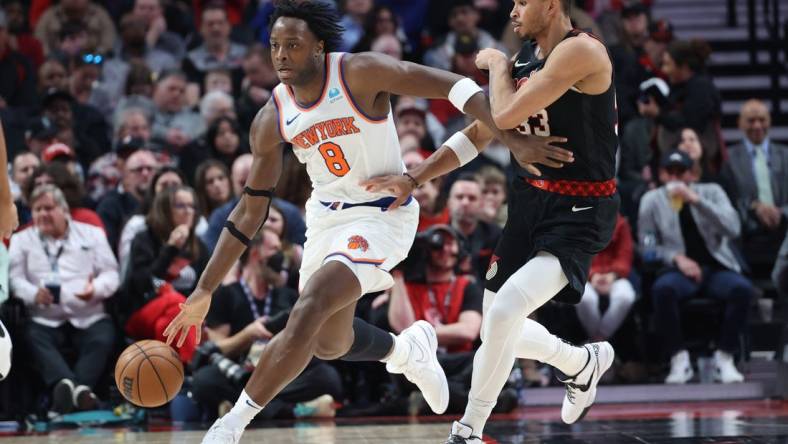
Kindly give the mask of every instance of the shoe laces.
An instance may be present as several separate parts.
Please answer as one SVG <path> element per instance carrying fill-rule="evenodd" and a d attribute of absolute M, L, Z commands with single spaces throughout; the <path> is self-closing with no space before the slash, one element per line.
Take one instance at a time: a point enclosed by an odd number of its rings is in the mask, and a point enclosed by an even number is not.
<path fill-rule="evenodd" d="M 577 388 L 575 384 L 569 383 L 567 381 L 566 386 L 566 396 L 570 403 L 575 404 L 575 389 Z"/>

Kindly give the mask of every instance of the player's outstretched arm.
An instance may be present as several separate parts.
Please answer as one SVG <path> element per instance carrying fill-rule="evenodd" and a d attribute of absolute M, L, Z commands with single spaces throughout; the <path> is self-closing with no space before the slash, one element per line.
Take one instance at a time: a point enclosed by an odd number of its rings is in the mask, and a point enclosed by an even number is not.
<path fill-rule="evenodd" d="M 251 126 L 250 141 L 253 159 L 250 175 L 247 180 L 245 190 L 235 208 L 229 216 L 216 246 L 195 290 L 181 307 L 181 311 L 163 333 L 169 344 L 180 335 L 178 346 L 182 345 L 191 327 L 196 327 L 197 341 L 200 342 L 201 326 L 210 306 L 211 296 L 259 230 L 267 216 L 274 188 L 280 177 L 283 162 L 282 141 L 277 122 L 278 115 L 273 102 L 269 101 L 258 113 Z"/>
<path fill-rule="evenodd" d="M 2 122 L 0 122 L 0 167 L 0 197 L 0 239 L 4 239 L 9 238 L 18 225 L 18 221 L 17 212 L 10 189 L 10 184 L 6 166 L 8 165 L 7 152 L 4 134 L 2 126 Z"/>
<path fill-rule="evenodd" d="M 511 78 L 508 61 L 503 53 L 494 49 L 484 49 L 478 53 L 476 64 L 479 69 L 488 69 L 490 74 L 490 100 L 493 117 L 496 126 L 501 129 L 515 128 L 528 118 L 553 103 L 571 88 L 580 82 L 584 84 L 583 91 L 590 94 L 598 94 L 607 90 L 612 80 L 611 73 L 612 67 L 604 45 L 592 37 L 585 35 L 560 42 L 553 50 L 543 69 L 534 73 L 523 86 L 516 90 Z"/>

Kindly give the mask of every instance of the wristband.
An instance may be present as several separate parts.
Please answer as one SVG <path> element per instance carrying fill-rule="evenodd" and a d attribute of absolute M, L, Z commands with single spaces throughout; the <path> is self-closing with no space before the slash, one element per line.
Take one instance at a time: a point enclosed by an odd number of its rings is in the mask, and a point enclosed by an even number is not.
<path fill-rule="evenodd" d="M 418 182 L 412 175 L 407 172 L 404 172 L 403 175 L 404 176 L 408 178 L 412 184 L 414 189 L 419 187 L 420 186 Z"/>
<path fill-rule="evenodd" d="M 471 79 L 466 77 L 455 83 L 448 94 L 448 99 L 456 108 L 462 112 L 464 112 L 464 107 L 467 101 L 478 92 L 482 92 L 482 88 Z"/>
<path fill-rule="evenodd" d="M 444 145 L 450 148 L 458 158 L 461 166 L 466 164 L 478 156 L 479 153 L 477 148 L 473 143 L 461 130 L 452 135 L 449 139 L 444 142 Z"/>

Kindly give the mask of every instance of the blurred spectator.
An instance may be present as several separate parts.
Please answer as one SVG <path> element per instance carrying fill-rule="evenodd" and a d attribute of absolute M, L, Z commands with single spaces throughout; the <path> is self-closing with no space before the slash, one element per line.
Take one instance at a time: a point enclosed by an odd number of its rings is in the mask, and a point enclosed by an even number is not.
<path fill-rule="evenodd" d="M 57 34 L 57 46 L 48 51 L 48 58 L 57 60 L 66 66 L 69 63 L 70 59 L 80 53 L 94 50 L 94 47 L 89 47 L 88 32 L 85 24 L 79 17 L 65 21 Z"/>
<path fill-rule="evenodd" d="M 116 124 L 115 135 L 115 145 L 116 147 L 128 138 L 137 139 L 141 141 L 144 146 L 151 140 L 151 131 L 149 119 L 147 113 L 143 109 L 130 107 L 122 111 Z"/>
<path fill-rule="evenodd" d="M 116 34 L 113 22 L 103 7 L 88 0 L 61 0 L 60 2 L 47 9 L 35 25 L 35 35 L 43 43 L 46 54 L 52 51 L 57 47 L 58 34 L 65 23 L 69 20 L 82 20 L 87 31 L 88 41 L 87 47 L 95 50 L 100 53 L 105 54 L 112 50 L 116 39 Z"/>
<path fill-rule="evenodd" d="M 582 299 L 576 307 L 578 317 L 586 332 L 589 340 L 593 342 L 610 340 L 616 332 L 627 316 L 635 300 L 636 294 L 634 289 L 628 278 L 632 268 L 633 253 L 632 234 L 628 223 L 624 217 L 619 214 L 616 221 L 616 226 L 611 240 L 607 247 L 597 255 L 593 259 Z M 600 304 L 600 297 L 608 299 L 607 309 L 603 314 Z"/>
<path fill-rule="evenodd" d="M 198 165 L 210 158 L 221 162 L 229 169 L 237 158 L 243 154 L 249 152 L 248 145 L 244 142 L 249 138 L 242 133 L 237 121 L 233 117 L 221 116 L 211 123 L 203 138 L 189 147 L 189 156 L 182 156 L 179 163 L 187 178 L 194 179 Z"/>
<path fill-rule="evenodd" d="M 179 65 L 179 60 L 169 52 L 150 45 L 146 39 L 145 22 L 142 17 L 132 14 L 125 14 L 119 24 L 120 39 L 114 46 L 114 57 L 106 59 L 104 78 L 108 88 L 119 101 L 125 87 L 132 62 L 144 63 L 152 72 L 159 73 L 163 71 L 177 69 Z M 138 0 L 140 1 L 158 4 L 158 0 Z"/>
<path fill-rule="evenodd" d="M 366 15 L 366 21 L 364 25 L 364 30 L 361 38 L 353 48 L 351 52 L 377 51 L 392 55 L 385 51 L 381 51 L 374 48 L 374 43 L 380 40 L 378 45 L 382 45 L 385 41 L 385 48 L 391 50 L 398 45 L 400 57 L 394 57 L 400 59 L 406 58 L 410 60 L 413 55 L 413 50 L 403 30 L 399 25 L 398 19 L 392 10 L 388 6 L 377 4 L 370 13 Z M 400 44 L 396 45 L 389 39 L 380 39 L 385 36 L 393 36 Z"/>
<path fill-rule="evenodd" d="M 35 71 L 29 60 L 25 56 L 13 49 L 10 35 L 8 31 L 9 26 L 6 13 L 0 8 L 0 109 L 7 107 L 21 107 L 33 105 L 35 98 Z"/>
<path fill-rule="evenodd" d="M 68 73 L 64 64 L 58 60 L 52 59 L 47 59 L 40 67 L 38 71 L 38 80 L 37 91 L 42 97 L 49 89 L 64 90 L 68 89 Z"/>
<path fill-rule="evenodd" d="M 122 228 L 129 217 L 134 214 L 144 197 L 146 192 L 151 184 L 152 177 L 159 166 L 153 154 L 146 150 L 138 150 L 130 155 L 123 165 L 122 172 L 123 176 L 121 184 L 118 188 L 107 193 L 98 204 L 97 211 L 104 223 L 110 245 L 113 249 L 117 249 Z"/>
<path fill-rule="evenodd" d="M 303 255 L 303 246 L 287 241 L 287 233 L 288 223 L 280 207 L 272 203 L 268 217 L 264 223 L 263 228 L 269 230 L 277 235 L 281 244 L 281 257 L 272 258 L 269 262 L 270 268 L 267 272 L 267 279 L 273 285 L 278 287 L 287 286 L 295 290 L 299 289 L 299 271 Z"/>
<path fill-rule="evenodd" d="M 164 51 L 172 55 L 177 62 L 181 61 L 185 55 L 185 44 L 182 38 L 177 34 L 167 30 L 167 23 L 162 9 L 160 0 L 135 0 L 132 12 L 133 16 L 139 19 L 144 26 L 145 34 L 145 41 L 148 47 Z"/>
<path fill-rule="evenodd" d="M 131 245 L 129 267 L 123 283 L 124 313 L 129 316 L 125 326 L 126 333 L 134 339 L 164 339 L 163 331 L 172 319 L 180 312 L 179 306 L 194 289 L 198 279 L 208 261 L 210 254 L 195 233 L 195 228 L 200 215 L 195 193 L 190 187 L 176 186 L 164 189 L 155 196 L 146 218 L 146 229 L 136 235 Z M 178 350 L 183 362 L 190 362 L 195 346 L 194 337 L 190 334 L 188 343 Z"/>
<path fill-rule="evenodd" d="M 694 183 L 696 179 L 692 171 L 692 161 L 686 153 L 676 150 L 664 154 L 661 164 L 670 182 L 645 194 L 641 201 L 638 227 L 640 244 L 653 252 L 644 251 L 644 255 L 655 255 L 668 270 L 660 274 L 651 288 L 657 329 L 665 350 L 671 357 L 671 369 L 665 383 L 685 383 L 691 379 L 693 372 L 688 353 L 684 346 L 680 320 L 680 303 L 684 300 L 700 295 L 722 301 L 725 305 L 724 318 L 714 359 L 717 369 L 716 378 L 726 383 L 743 381 L 743 377 L 734 366 L 733 357 L 739 346 L 739 337 L 745 329 L 750 302 L 754 294 L 752 283 L 741 274 L 741 267 L 730 244 L 740 233 L 740 223 L 737 215 L 721 187 L 714 183 L 704 184 Z"/>
<path fill-rule="evenodd" d="M 723 155 L 723 147 L 720 134 L 721 100 L 720 93 L 706 72 L 706 62 L 712 50 L 707 43 L 698 40 L 688 41 L 675 41 L 670 44 L 663 60 L 663 70 L 671 82 L 670 104 L 667 109 L 661 107 L 657 120 L 660 126 L 658 137 L 658 144 L 662 152 L 672 149 L 677 146 L 682 128 L 690 127 L 698 134 L 706 155 L 702 166 L 703 170 L 713 173 L 719 172 Z"/>
<path fill-rule="evenodd" d="M 507 195 L 507 181 L 505 175 L 501 169 L 493 166 L 486 166 L 481 168 L 478 174 L 480 180 L 482 184 L 482 193 L 483 197 L 482 210 L 482 220 L 489 223 L 493 223 L 502 228 L 505 224 L 508 214 L 508 206 L 506 205 Z"/>
<path fill-rule="evenodd" d="M 44 61 L 43 47 L 40 41 L 33 36 L 27 18 L 27 4 L 20 0 L 8 0 L 3 2 L 3 8 L 5 12 L 7 20 L 8 30 L 10 34 L 10 46 L 24 56 L 31 62 L 34 69 L 38 69 Z"/>
<path fill-rule="evenodd" d="M 116 189 L 122 180 L 121 165 L 122 161 L 117 153 L 113 152 L 102 156 L 92 162 L 88 171 L 85 183 L 87 196 L 90 201 L 90 206 L 95 208 L 104 196 L 112 190 Z"/>
<path fill-rule="evenodd" d="M 202 11 L 201 17 L 200 34 L 203 40 L 203 44 L 188 52 L 184 64 L 184 69 L 190 81 L 201 85 L 204 75 L 210 70 L 221 68 L 233 71 L 240 69 L 246 50 L 246 46 L 230 41 L 231 24 L 228 19 L 227 11 L 220 5 L 213 5 L 209 4 Z"/>
<path fill-rule="evenodd" d="M 403 49 L 400 41 L 394 35 L 381 35 L 372 42 L 370 50 L 376 52 L 385 54 L 395 59 L 399 60 L 403 60 Z"/>
<path fill-rule="evenodd" d="M 777 257 L 777 260 L 773 269 L 772 278 L 778 293 L 781 297 L 788 297 L 788 235 L 786 235 Z"/>
<path fill-rule="evenodd" d="M 222 92 L 231 96 L 233 95 L 232 75 L 227 69 L 219 68 L 207 72 L 204 79 L 203 88 L 204 95 L 215 91 Z"/>
<path fill-rule="evenodd" d="M 129 70 L 126 76 L 124 89 L 115 111 L 115 121 L 121 112 L 128 108 L 138 108 L 143 109 L 150 123 L 155 112 L 155 106 L 152 100 L 155 85 L 153 79 L 154 75 L 144 62 L 140 61 L 131 61 L 129 64 Z"/>
<path fill-rule="evenodd" d="M 647 75 L 639 60 L 643 57 L 647 57 L 644 49 L 644 45 L 648 37 L 649 20 L 646 7 L 638 0 L 625 5 L 621 12 L 621 36 L 618 44 L 610 46 L 610 53 L 613 60 L 619 120 L 619 124 L 624 125 L 632 118 L 637 115 L 636 101 L 638 97 L 638 85 L 651 76 Z"/>
<path fill-rule="evenodd" d="M 237 101 L 237 109 L 239 122 L 243 128 L 249 128 L 255 116 L 261 107 L 265 105 L 270 98 L 272 89 L 279 83 L 276 73 L 273 68 L 269 50 L 258 43 L 249 48 L 243 60 L 242 64 L 244 75 L 241 85 L 241 94 Z"/>
<path fill-rule="evenodd" d="M 438 224 L 449 224 L 449 209 L 439 201 L 440 185 L 442 178 L 437 178 L 423 184 L 417 188 L 413 190 L 413 196 L 419 204 L 420 209 L 418 230 L 420 232 L 425 230 L 431 226 Z M 410 170 L 425 160 L 425 156 L 418 150 L 406 151 L 402 156 L 407 171 Z"/>
<path fill-rule="evenodd" d="M 208 221 L 209 226 L 202 238 L 207 247 L 212 250 L 215 246 L 223 229 L 225 221 L 239 200 L 252 166 L 252 155 L 247 153 L 239 156 L 233 163 L 231 170 L 231 180 L 235 197 L 229 202 L 215 210 Z M 284 216 L 287 224 L 286 237 L 289 242 L 301 245 L 305 242 L 305 223 L 300 211 L 295 205 L 281 198 L 274 198 L 273 204 L 279 206 Z"/>
<path fill-rule="evenodd" d="M 474 4 L 474 0 L 454 0 L 448 10 L 448 21 L 451 31 L 424 54 L 424 61 L 426 65 L 445 70 L 451 70 L 454 55 L 458 36 L 462 34 L 472 36 L 475 40 L 477 48 L 495 48 L 505 52 L 504 47 L 487 32 L 478 28 L 480 17 L 479 11 Z"/>
<path fill-rule="evenodd" d="M 74 409 L 89 410 L 97 408 L 97 400 L 93 390 L 101 377 L 113 349 L 115 334 L 113 323 L 105 312 L 103 301 L 113 295 L 118 287 L 117 264 L 102 229 L 71 220 L 68 215 L 69 208 L 63 195 L 55 186 L 45 185 L 36 189 L 30 197 L 34 226 L 15 234 L 11 240 L 10 249 L 11 265 L 10 269 L 11 285 L 15 295 L 29 307 L 32 322 L 27 323 L 28 346 L 34 364 L 41 374 L 47 387 L 52 389 L 52 411 L 67 413 Z M 78 355 L 75 365 L 69 366 L 62 352 L 63 343 L 72 343 Z"/>
<path fill-rule="evenodd" d="M 671 43 L 674 38 L 672 25 L 667 21 L 662 19 L 654 22 L 649 25 L 649 34 L 643 46 L 644 52 L 639 61 L 644 70 L 647 77 L 655 76 L 667 80 L 668 77 L 661 68 L 664 60 L 664 55 L 667 50 L 667 45 Z"/>
<path fill-rule="evenodd" d="M 697 134 L 694 129 L 688 127 L 681 130 L 681 137 L 677 146 L 677 149 L 686 153 L 693 162 L 694 175 L 699 178 L 698 182 L 719 182 L 718 175 L 704 168 L 704 165 L 709 165 L 706 161 L 706 153 Z"/>
<path fill-rule="evenodd" d="M 120 267 L 120 276 L 125 279 L 128 268 L 130 251 L 132 242 L 137 234 L 147 229 L 146 218 L 152 206 L 153 202 L 155 196 L 163 192 L 169 188 L 183 186 L 185 181 L 181 171 L 174 167 L 164 166 L 157 171 L 153 177 L 151 185 L 146 192 L 144 198 L 139 207 L 137 212 L 129 218 L 124 225 L 121 234 L 117 255 Z M 198 221 L 198 227 L 194 229 L 198 231 L 199 225 Z"/>
<path fill-rule="evenodd" d="M 473 274 L 480 282 L 484 282 L 484 275 L 487 270 L 492 254 L 501 234 L 501 230 L 497 225 L 481 220 L 482 208 L 482 187 L 476 176 L 468 173 L 461 173 L 450 188 L 447 204 L 451 219 L 451 226 L 464 236 L 467 240 L 470 259 L 469 267 L 463 268 L 463 272 Z"/>
<path fill-rule="evenodd" d="M 364 26 L 371 12 L 374 5 L 373 0 L 342 0 L 339 2 L 342 12 L 344 13 L 340 21 L 340 25 L 345 29 L 342 35 L 342 44 L 339 51 L 349 52 L 358 44 L 364 35 L 365 30 Z"/>
<path fill-rule="evenodd" d="M 418 320 L 428 321 L 436 329 L 438 344 L 438 358 L 446 372 L 450 393 L 449 413 L 461 412 L 465 407 L 470 386 L 470 375 L 473 364 L 474 346 L 479 338 L 482 319 L 482 287 L 471 278 L 457 273 L 459 264 L 467 253 L 461 234 L 448 225 L 435 225 L 419 235 L 409 255 L 409 264 L 403 265 L 403 270 L 394 273 L 395 284 L 389 291 L 387 318 L 392 330 L 398 334 Z M 411 395 L 411 390 L 406 389 L 403 395 L 410 398 L 410 414 L 420 414 L 427 410 L 422 397 Z"/>
<path fill-rule="evenodd" d="M 773 143 L 768 136 L 772 118 L 764 103 L 756 100 L 750 100 L 743 105 L 739 117 L 739 127 L 744 135 L 742 143 L 730 148 L 728 162 L 724 165 L 722 175 L 723 181 L 742 221 L 742 235 L 743 253 L 755 276 L 763 278 L 776 259 L 778 250 L 786 231 L 788 219 L 788 146 Z"/>
<path fill-rule="evenodd" d="M 443 126 L 432 113 L 428 112 L 428 106 L 426 100 L 407 96 L 400 96 L 394 108 L 395 122 L 398 136 L 401 138 L 408 134 L 412 134 L 418 138 L 421 149 L 427 152 L 432 152 L 440 145 L 438 141 L 442 138 L 445 131 Z"/>
<path fill-rule="evenodd" d="M 12 182 L 12 194 L 13 194 L 20 226 L 29 223 L 32 217 L 24 189 L 30 178 L 34 172 L 40 165 L 40 159 L 32 152 L 23 151 L 16 154 L 13 159 L 10 177 Z"/>
<path fill-rule="evenodd" d="M 171 150 L 176 154 L 204 132 L 204 120 L 196 113 L 188 109 L 185 99 L 186 81 L 185 75 L 178 71 L 169 71 L 161 74 L 156 83 L 153 99 L 156 108 L 152 128 L 152 142 L 157 148 Z"/>
<path fill-rule="evenodd" d="M 308 175 L 306 165 L 298 161 L 292 150 L 285 150 L 283 171 L 276 189 L 276 196 L 290 204 L 299 211 L 295 216 L 302 218 L 305 216 L 305 209 L 306 203 L 311 196 L 312 190 L 311 182 Z M 301 243 L 289 237 L 290 242 Z"/>
<path fill-rule="evenodd" d="M 61 160 L 55 160 L 41 165 L 32 172 L 24 189 L 25 201 L 29 200 L 36 187 L 46 184 L 53 184 L 63 193 L 70 210 L 69 214 L 72 220 L 105 229 L 103 223 L 99 216 L 93 210 L 86 206 L 87 202 L 82 181 L 69 167 L 67 163 Z M 57 154 L 61 156 L 68 156 L 68 154 Z"/>
<path fill-rule="evenodd" d="M 71 59 L 70 68 L 70 82 L 69 91 L 78 103 L 92 106 L 102 114 L 107 122 L 109 123 L 112 113 L 116 103 L 116 96 L 112 97 L 114 92 L 109 90 L 105 84 L 99 80 L 102 78 L 102 67 L 104 63 L 104 58 L 101 54 L 87 53 L 81 53 Z"/>
<path fill-rule="evenodd" d="M 40 157 L 46 147 L 56 142 L 56 139 L 60 131 L 56 124 L 48 117 L 36 117 L 29 123 L 25 132 L 25 145 L 29 151 L 38 157 Z M 9 154 L 14 151 L 9 150 Z"/>
<path fill-rule="evenodd" d="M 206 325 L 209 341 L 200 348 L 200 355 L 215 353 L 242 365 L 247 377 L 259 358 L 261 352 L 271 338 L 282 330 L 297 299 L 297 294 L 293 289 L 272 286 L 263 270 L 281 251 L 277 236 L 265 228 L 253 238 L 252 243 L 241 258 L 242 270 L 240 279 L 233 284 L 220 287 L 217 291 L 206 318 Z M 324 362 L 314 359 L 300 375 L 283 389 L 260 413 L 263 418 L 291 418 L 303 416 L 334 416 L 333 399 L 343 399 L 342 381 L 336 369 Z M 204 359 L 196 360 L 200 365 L 195 371 L 192 391 L 196 400 L 208 408 L 209 416 L 216 417 L 221 404 L 231 404 L 240 394 L 246 379 L 231 378 L 204 355 Z"/>
<path fill-rule="evenodd" d="M 233 191 L 230 183 L 229 170 L 225 164 L 215 159 L 209 159 L 200 164 L 196 171 L 195 178 L 195 190 L 197 194 L 199 203 L 206 217 L 210 217 L 214 210 L 233 199 Z"/>
<path fill-rule="evenodd" d="M 201 116 L 203 118 L 205 127 L 209 127 L 220 117 L 226 117 L 234 119 L 236 117 L 233 97 L 229 94 L 219 90 L 206 93 L 200 101 L 199 107 Z"/>

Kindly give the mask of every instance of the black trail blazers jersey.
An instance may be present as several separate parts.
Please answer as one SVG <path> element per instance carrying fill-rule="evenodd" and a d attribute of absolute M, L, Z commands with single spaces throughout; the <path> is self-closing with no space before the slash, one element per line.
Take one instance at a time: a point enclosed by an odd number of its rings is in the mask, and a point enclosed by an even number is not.
<path fill-rule="evenodd" d="M 617 119 L 614 82 L 612 78 L 610 86 L 604 93 L 596 95 L 585 94 L 573 87 L 545 109 L 531 116 L 516 129 L 523 134 L 542 136 L 561 136 L 568 139 L 567 143 L 558 145 L 573 152 L 575 161 L 560 168 L 554 168 L 538 165 L 542 175 L 539 179 L 557 180 L 602 181 L 613 179 L 615 174 L 615 156 L 618 145 L 616 129 Z M 536 55 L 536 40 L 529 40 L 524 43 L 512 67 L 512 77 L 517 83 L 517 88 L 523 85 L 532 74 L 543 67 L 547 59 L 539 60 Z M 537 179 L 518 164 L 513 159 L 512 163 L 518 176 Z M 584 32 L 573 28 L 563 39 L 574 38 Z"/>

